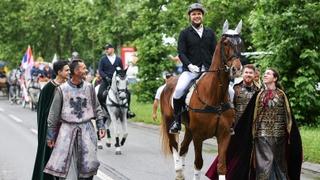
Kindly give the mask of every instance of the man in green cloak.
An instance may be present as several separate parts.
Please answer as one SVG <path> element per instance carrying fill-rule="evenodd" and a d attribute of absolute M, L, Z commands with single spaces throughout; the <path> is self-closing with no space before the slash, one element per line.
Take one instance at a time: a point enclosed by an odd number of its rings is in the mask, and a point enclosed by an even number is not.
<path fill-rule="evenodd" d="M 65 82 L 69 76 L 69 70 L 68 61 L 61 61 L 54 62 L 53 66 L 54 72 L 56 75 L 56 79 L 52 80 L 45 85 L 41 91 L 39 99 L 39 105 L 37 111 L 38 135 L 38 145 L 35 163 L 32 178 L 32 180 L 54 180 L 54 177 L 52 175 L 44 173 L 43 170 L 49 159 L 52 151 L 52 149 L 47 146 L 47 142 L 46 138 L 47 132 L 47 120 L 49 112 L 55 92 L 56 88 L 61 84 Z"/>

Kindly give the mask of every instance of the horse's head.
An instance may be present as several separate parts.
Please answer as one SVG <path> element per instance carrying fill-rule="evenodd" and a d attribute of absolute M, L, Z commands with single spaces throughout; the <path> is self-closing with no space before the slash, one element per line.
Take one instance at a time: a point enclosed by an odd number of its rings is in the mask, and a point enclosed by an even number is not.
<path fill-rule="evenodd" d="M 124 100 L 127 98 L 127 81 L 126 70 L 123 70 L 119 67 L 117 67 L 112 81 L 112 87 L 111 87 L 116 93 L 116 95 L 118 99 L 123 101 Z"/>
<path fill-rule="evenodd" d="M 235 30 L 233 30 L 229 29 L 229 25 L 227 20 L 226 20 L 223 26 L 223 30 L 221 42 L 221 52 L 222 60 L 225 66 L 227 71 L 230 72 L 230 76 L 233 77 L 239 75 L 240 75 L 242 67 L 240 59 L 241 52 L 242 46 L 242 40 L 240 36 L 240 34 L 242 26 L 242 20 L 240 21 Z"/>

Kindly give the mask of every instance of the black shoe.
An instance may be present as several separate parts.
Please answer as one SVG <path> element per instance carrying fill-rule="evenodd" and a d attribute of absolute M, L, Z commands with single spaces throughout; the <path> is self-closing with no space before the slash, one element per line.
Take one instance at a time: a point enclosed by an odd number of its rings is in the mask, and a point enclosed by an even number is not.
<path fill-rule="evenodd" d="M 175 121 L 174 121 L 171 126 L 169 130 L 169 133 L 172 134 L 179 134 L 179 133 L 181 129 L 181 124 L 179 122 Z"/>
<path fill-rule="evenodd" d="M 130 119 L 135 117 L 136 116 L 135 113 L 134 113 L 130 111 L 128 111 L 127 114 L 127 118 L 129 118 Z"/>

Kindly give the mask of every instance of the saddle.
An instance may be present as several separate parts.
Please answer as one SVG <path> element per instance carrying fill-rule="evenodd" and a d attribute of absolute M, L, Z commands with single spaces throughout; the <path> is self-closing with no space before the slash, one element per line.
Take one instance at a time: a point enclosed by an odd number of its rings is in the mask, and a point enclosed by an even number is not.
<path fill-rule="evenodd" d="M 203 73 L 197 78 L 196 78 L 190 82 L 185 91 L 183 96 L 180 98 L 184 98 L 184 106 L 183 104 L 181 113 L 182 115 L 189 111 L 197 112 L 202 113 L 216 113 L 220 114 L 226 110 L 232 108 L 233 108 L 233 106 L 231 102 L 221 104 L 217 106 L 214 106 L 206 105 L 205 108 L 201 109 L 197 109 L 190 106 L 190 103 L 191 97 L 194 91 L 199 80 L 203 77 L 205 73 Z M 172 108 L 174 108 L 173 103 L 173 97 L 171 97 L 171 104 Z M 202 103 L 206 104 L 205 102 Z M 200 101 L 202 101 L 201 98 Z"/>
<path fill-rule="evenodd" d="M 202 78 L 205 73 L 202 73 L 200 76 L 192 80 L 188 85 L 184 92 L 183 96 L 180 98 L 184 99 L 184 104 L 182 108 L 182 112 L 187 111 L 188 111 L 188 107 L 190 102 L 191 97 L 195 88 L 197 82 Z M 171 96 L 171 107 L 174 108 L 173 103 L 173 96 Z"/>

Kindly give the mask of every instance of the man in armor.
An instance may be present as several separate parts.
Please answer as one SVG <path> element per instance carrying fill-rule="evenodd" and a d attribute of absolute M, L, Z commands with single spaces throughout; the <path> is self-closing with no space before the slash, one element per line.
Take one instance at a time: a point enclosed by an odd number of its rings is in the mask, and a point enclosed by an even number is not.
<path fill-rule="evenodd" d="M 51 175 L 43 172 L 44 168 L 50 157 L 52 150 L 51 148 L 47 146 L 46 140 L 47 128 L 47 120 L 50 108 L 52 102 L 54 97 L 54 93 L 59 85 L 65 83 L 69 76 L 69 70 L 68 61 L 58 60 L 53 65 L 53 69 L 56 75 L 55 79 L 48 82 L 41 90 L 39 99 L 38 104 L 37 113 L 38 135 L 38 145 L 35 163 L 32 178 L 32 180 L 54 180 L 54 177 Z"/>
<path fill-rule="evenodd" d="M 254 93 L 255 93 L 260 89 L 255 85 L 254 81 L 255 73 L 256 68 L 252 64 L 248 64 L 244 66 L 242 74 L 243 80 L 237 84 L 235 84 L 233 88 L 234 90 L 234 97 L 233 101 L 236 112 L 236 116 L 234 125 L 236 125 L 238 120 L 241 116 Z"/>
<path fill-rule="evenodd" d="M 103 138 L 105 135 L 105 130 L 103 120 L 103 114 L 99 103 L 95 94 L 94 87 L 89 83 L 83 80 L 85 78 L 87 70 L 84 62 L 79 59 L 75 59 L 69 64 L 70 68 L 71 77 L 68 81 L 57 88 L 48 116 L 48 124 L 47 143 L 49 147 L 54 148 L 46 166 L 44 172 L 63 179 L 75 179 L 92 180 L 94 175 L 97 174 L 98 168 L 100 164 L 97 158 L 97 136 L 91 120 L 95 118 L 98 131 L 99 138 Z"/>

